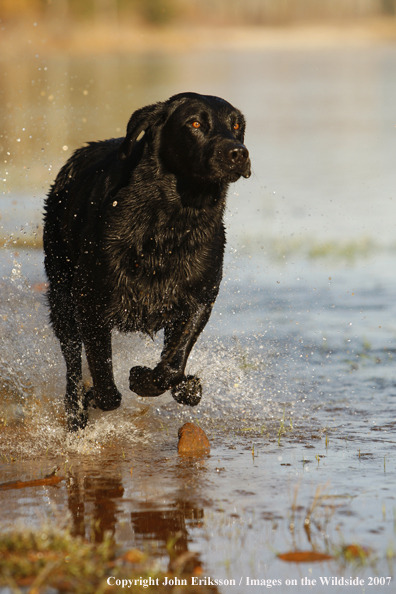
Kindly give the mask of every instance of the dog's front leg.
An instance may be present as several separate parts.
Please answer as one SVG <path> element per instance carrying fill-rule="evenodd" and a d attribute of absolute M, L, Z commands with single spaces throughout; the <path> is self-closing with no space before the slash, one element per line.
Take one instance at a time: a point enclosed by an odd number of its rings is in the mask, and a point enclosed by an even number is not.
<path fill-rule="evenodd" d="M 188 357 L 195 342 L 209 319 L 213 304 L 203 304 L 192 314 L 176 320 L 165 327 L 164 346 L 159 364 L 153 369 L 138 366 L 131 369 L 130 374 L 130 389 L 141 396 L 148 397 L 159 396 L 169 389 L 173 390 L 172 395 L 177 402 L 194 406 L 201 400 L 202 390 L 199 378 L 192 376 L 185 377 L 184 372 Z"/>
<path fill-rule="evenodd" d="M 82 344 L 77 328 L 72 321 L 69 324 L 65 323 L 62 329 L 63 333 L 59 333 L 62 352 L 65 359 L 67 371 L 67 382 L 65 400 L 65 407 L 67 415 L 67 423 L 69 431 L 76 431 L 79 429 L 84 429 L 88 420 L 86 395 L 84 389 L 82 379 L 82 367 L 81 356 Z M 74 329 L 74 336 L 68 336 L 65 327 Z"/>
<path fill-rule="evenodd" d="M 121 402 L 121 395 L 116 387 L 114 379 L 112 361 L 111 331 L 107 326 L 99 323 L 95 324 L 87 324 L 85 320 L 81 330 L 89 367 L 93 382 L 93 393 L 92 398 L 97 407 L 104 411 L 108 411 L 113 410 L 119 407 Z"/>

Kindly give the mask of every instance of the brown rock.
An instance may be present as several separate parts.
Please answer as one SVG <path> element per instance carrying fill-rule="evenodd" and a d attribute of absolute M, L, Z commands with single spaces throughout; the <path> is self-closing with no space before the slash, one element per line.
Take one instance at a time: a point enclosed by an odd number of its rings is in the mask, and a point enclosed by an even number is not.
<path fill-rule="evenodd" d="M 185 423 L 178 431 L 179 442 L 178 443 L 178 452 L 180 455 L 195 456 L 205 455 L 210 453 L 210 444 L 206 435 L 202 429 L 192 423 Z"/>

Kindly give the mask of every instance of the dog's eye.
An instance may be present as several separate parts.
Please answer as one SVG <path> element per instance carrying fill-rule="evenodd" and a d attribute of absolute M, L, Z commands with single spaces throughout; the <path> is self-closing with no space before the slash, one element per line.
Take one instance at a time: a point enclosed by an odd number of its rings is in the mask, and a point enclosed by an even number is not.
<path fill-rule="evenodd" d="M 194 121 L 192 124 L 193 127 L 197 129 L 201 127 L 201 123 L 198 121 Z"/>
<path fill-rule="evenodd" d="M 240 129 L 240 125 L 239 123 L 235 123 L 233 126 L 234 131 L 235 130 L 239 130 Z"/>

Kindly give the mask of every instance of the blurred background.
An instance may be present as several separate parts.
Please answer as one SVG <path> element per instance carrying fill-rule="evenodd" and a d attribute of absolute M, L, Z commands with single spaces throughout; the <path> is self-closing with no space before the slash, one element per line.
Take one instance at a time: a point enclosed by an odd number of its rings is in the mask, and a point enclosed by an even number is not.
<path fill-rule="evenodd" d="M 200 22 L 222 24 L 277 24 L 299 20 L 355 18 L 370 17 L 380 15 L 395 15 L 395 0 L 311 0 L 3 0 L 0 2 L 2 18 L 20 18 L 28 13 L 49 19 L 56 18 L 91 21 L 99 19 L 112 19 L 116 22 L 125 19 L 154 24 L 163 24 L 171 21 Z"/>
<path fill-rule="evenodd" d="M 252 180 L 239 182 L 230 192 L 228 220 L 229 238 L 238 248 L 249 245 L 274 251 L 280 257 L 291 250 L 320 251 L 330 241 L 336 250 L 340 240 L 361 252 L 377 244 L 394 246 L 394 191 L 396 42 L 396 0 L 0 0 L 0 239 L 7 244 L 12 229 L 12 244 L 40 245 L 42 201 L 57 172 L 71 152 L 86 141 L 122 136 L 130 115 L 137 108 L 186 90 L 221 96 L 240 108 L 247 117 L 247 141 L 255 171 Z"/>

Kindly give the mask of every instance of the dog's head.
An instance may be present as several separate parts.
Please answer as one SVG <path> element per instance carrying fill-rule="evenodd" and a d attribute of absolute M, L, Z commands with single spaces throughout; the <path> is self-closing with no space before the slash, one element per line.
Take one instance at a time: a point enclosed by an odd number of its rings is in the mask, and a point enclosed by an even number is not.
<path fill-rule="evenodd" d="M 227 183 L 236 181 L 241 176 L 247 178 L 252 174 L 248 150 L 244 144 L 245 120 L 241 112 L 224 100 L 213 96 L 200 95 L 195 93 L 183 93 L 171 97 L 168 101 L 144 107 L 134 112 L 128 123 L 127 134 L 121 145 L 119 155 L 122 160 L 128 157 L 139 135 L 144 131 L 162 166 L 174 174 L 192 178 L 205 183 Z"/>

